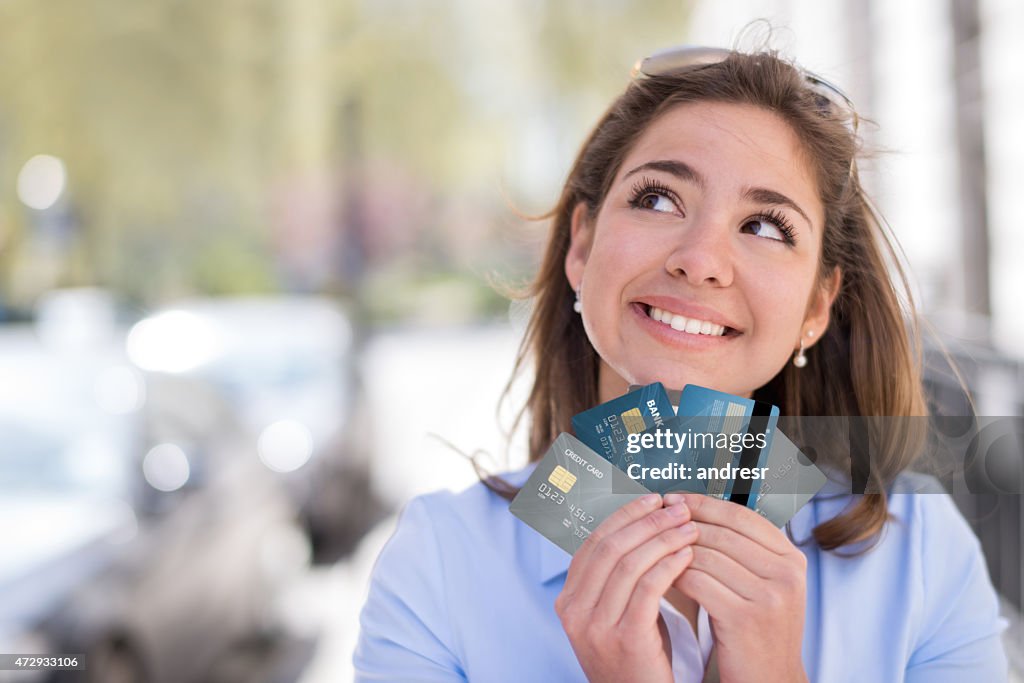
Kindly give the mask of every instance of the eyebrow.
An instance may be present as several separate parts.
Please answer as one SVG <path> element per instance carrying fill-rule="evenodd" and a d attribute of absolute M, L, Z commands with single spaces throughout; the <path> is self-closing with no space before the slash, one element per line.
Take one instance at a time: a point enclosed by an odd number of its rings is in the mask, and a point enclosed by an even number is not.
<path fill-rule="evenodd" d="M 632 169 L 623 176 L 623 180 L 643 171 L 661 171 L 674 176 L 680 180 L 694 185 L 702 191 L 706 188 L 706 181 L 703 175 L 686 163 L 676 160 L 653 160 L 644 163 Z M 742 195 L 744 199 L 758 203 L 778 205 L 790 208 L 798 213 L 813 229 L 813 224 L 807 214 L 796 202 L 780 192 L 766 188 L 752 187 L 745 190 Z"/>
<path fill-rule="evenodd" d="M 677 160 L 653 160 L 640 165 L 631 170 L 623 176 L 624 180 L 637 173 L 647 170 L 659 171 L 667 173 L 676 177 L 682 181 L 693 184 L 703 191 L 706 186 L 705 178 L 697 171 L 685 163 Z"/>
<path fill-rule="evenodd" d="M 813 228 L 813 224 L 809 217 L 800 207 L 797 203 L 785 195 L 771 189 L 755 187 L 746 189 L 743 194 L 743 198 L 758 203 L 781 205 L 792 209 L 801 215 L 811 228 Z"/>

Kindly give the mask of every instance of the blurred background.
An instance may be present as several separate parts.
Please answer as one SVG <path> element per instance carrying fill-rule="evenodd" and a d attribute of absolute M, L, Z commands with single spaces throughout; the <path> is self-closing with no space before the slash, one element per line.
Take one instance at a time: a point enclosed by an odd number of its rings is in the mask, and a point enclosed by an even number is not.
<path fill-rule="evenodd" d="M 624 86 L 635 59 L 678 42 L 757 48 L 766 33 L 748 22 L 765 17 L 775 27 L 769 43 L 845 89 L 872 124 L 863 134 L 879 152 L 862 173 L 904 249 L 919 307 L 958 363 L 983 415 L 1022 416 L 1024 323 L 1018 294 L 1024 287 L 1016 185 L 1023 176 L 1024 6 L 1015 0 L 668 1 L 496 0 L 148 0 L 0 1 L 0 652 L 85 653 L 89 669 L 53 680 L 131 681 L 346 681 L 368 574 L 403 502 L 440 486 L 459 490 L 477 479 L 467 455 L 496 472 L 525 462 L 521 439 L 506 433 L 524 390 L 518 383 L 498 410 L 527 312 L 501 295 L 502 287 L 522 284 L 535 269 L 547 226 L 524 219 L 553 207 L 574 152 L 605 106 Z M 961 500 L 983 543 L 1011 627 L 1005 637 L 1016 671 L 1023 671 L 1020 496 Z M 950 373 L 933 370 L 927 382 L 936 405 L 959 399 Z M 0 681 L 51 679 L 0 671 Z"/>

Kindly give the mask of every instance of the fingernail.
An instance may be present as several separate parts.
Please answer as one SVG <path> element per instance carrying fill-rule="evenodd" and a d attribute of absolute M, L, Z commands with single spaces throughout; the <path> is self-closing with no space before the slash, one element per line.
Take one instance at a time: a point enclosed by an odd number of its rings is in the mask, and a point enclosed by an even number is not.
<path fill-rule="evenodd" d="M 680 557 L 685 557 L 689 555 L 693 552 L 692 546 L 686 546 L 680 550 L 676 554 Z"/>
<path fill-rule="evenodd" d="M 687 507 L 683 504 L 676 504 L 667 506 L 668 514 L 674 517 L 681 518 L 685 516 L 688 512 Z"/>
<path fill-rule="evenodd" d="M 696 524 L 692 521 L 690 521 L 679 528 L 684 532 L 688 534 L 694 534 L 697 532 L 697 528 Z"/>
<path fill-rule="evenodd" d="M 660 504 L 661 500 L 661 495 L 654 493 L 647 495 L 643 497 L 642 502 L 645 506 L 652 506 L 656 504 Z"/>
<path fill-rule="evenodd" d="M 669 493 L 664 496 L 664 500 L 666 505 L 670 505 L 684 502 L 683 494 L 675 493 Z"/>

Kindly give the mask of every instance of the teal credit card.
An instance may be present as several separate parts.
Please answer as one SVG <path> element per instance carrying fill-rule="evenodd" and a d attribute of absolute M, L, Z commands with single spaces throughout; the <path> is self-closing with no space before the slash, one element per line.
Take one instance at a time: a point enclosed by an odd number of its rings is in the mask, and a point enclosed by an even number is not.
<path fill-rule="evenodd" d="M 610 456 L 611 461 L 632 479 L 654 492 L 688 491 L 721 498 L 754 509 L 760 489 L 779 414 L 778 408 L 770 404 L 694 385 L 687 385 L 679 396 L 678 414 L 640 432 L 628 434 L 625 446 Z"/>
<path fill-rule="evenodd" d="M 570 554 L 574 554 L 590 534 L 609 516 L 625 504 L 650 493 L 647 489 L 627 476 L 602 456 L 568 433 L 561 433 L 513 500 L 509 509 L 513 514 Z"/>
<path fill-rule="evenodd" d="M 621 466 L 632 461 L 631 454 L 626 452 L 627 443 L 631 434 L 637 434 L 651 428 L 663 426 L 665 421 L 676 413 L 662 384 L 657 382 L 634 389 L 626 394 L 575 415 L 572 419 L 573 430 L 578 439 L 608 460 Z"/>
<path fill-rule="evenodd" d="M 751 472 L 765 469 L 775 432 L 779 415 L 778 407 L 765 402 L 742 397 L 694 385 L 688 385 L 682 390 L 677 416 L 702 417 L 701 425 L 710 433 L 717 434 L 714 447 L 705 447 L 697 457 L 706 474 L 710 474 L 709 466 L 716 472 L 728 472 L 730 468 L 740 472 Z M 763 477 L 708 477 L 706 494 L 725 499 L 755 509 Z"/>

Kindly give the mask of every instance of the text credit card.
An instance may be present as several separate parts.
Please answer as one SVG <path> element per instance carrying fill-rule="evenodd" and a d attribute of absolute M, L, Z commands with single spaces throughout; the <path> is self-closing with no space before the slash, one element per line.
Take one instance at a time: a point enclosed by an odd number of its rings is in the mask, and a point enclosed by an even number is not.
<path fill-rule="evenodd" d="M 556 440 L 513 500 L 509 509 L 513 514 L 570 554 L 574 554 L 590 534 L 609 516 L 625 504 L 650 492 L 572 435 L 563 432 Z"/>

